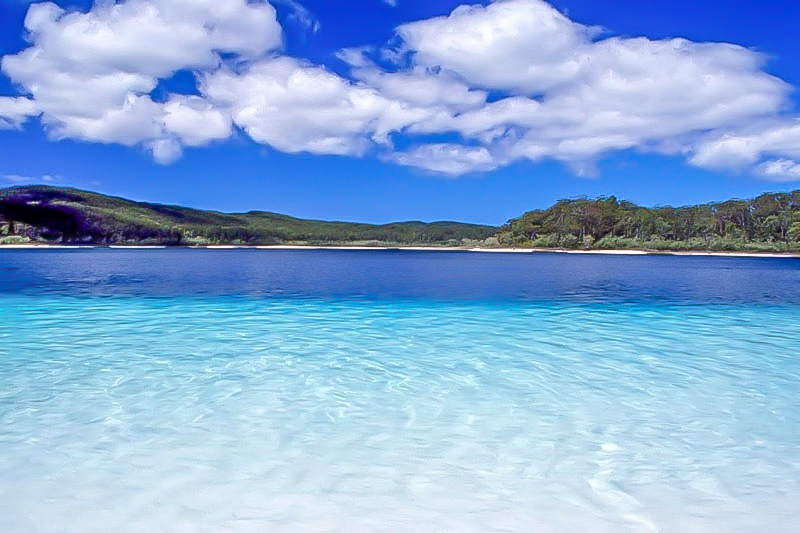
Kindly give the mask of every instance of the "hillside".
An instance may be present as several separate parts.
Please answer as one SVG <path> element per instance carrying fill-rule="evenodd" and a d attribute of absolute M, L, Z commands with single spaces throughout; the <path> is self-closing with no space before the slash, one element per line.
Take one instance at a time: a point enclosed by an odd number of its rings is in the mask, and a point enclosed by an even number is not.
<path fill-rule="evenodd" d="M 453 222 L 406 222 L 381 225 L 306 220 L 269 212 L 255 211 L 229 214 L 174 206 L 137 202 L 80 190 L 45 186 L 25 186 L 0 189 L 0 243 L 38 242 L 57 243 L 200 245 L 213 244 L 269 245 L 274 244 L 426 246 L 505 246 L 529 248 L 594 249 L 640 249 L 660 251 L 704 250 L 719 251 L 800 252 L 800 191 L 764 194 L 751 200 L 736 199 L 701 205 L 677 207 L 644 207 L 612 197 L 565 199 L 546 209 L 530 211 L 499 228 Z"/>
<path fill-rule="evenodd" d="M 24 186 L 0 189 L 0 242 L 24 242 L 28 241 L 64 243 L 197 245 L 204 244 L 276 244 L 299 243 L 313 244 L 472 245 L 483 243 L 487 239 L 493 240 L 497 231 L 495 227 L 449 222 L 406 222 L 381 225 L 306 220 L 268 212 L 254 212 L 231 214 L 174 206 L 137 202 L 80 190 L 45 186 Z"/>

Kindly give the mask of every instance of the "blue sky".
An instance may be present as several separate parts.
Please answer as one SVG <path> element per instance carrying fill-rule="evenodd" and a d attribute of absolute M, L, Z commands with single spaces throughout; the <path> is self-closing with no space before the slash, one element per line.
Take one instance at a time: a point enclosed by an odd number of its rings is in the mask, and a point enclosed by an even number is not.
<path fill-rule="evenodd" d="M 225 0 L 184 14 L 181 0 L 129 0 L 127 11 L 80 2 L 58 2 L 64 11 L 37 5 L 25 23 L 30 2 L 0 0 L 0 53 L 3 57 L 0 89 L 0 185 L 40 182 L 81 187 L 136 199 L 232 211 L 260 209 L 313 218 L 370 221 L 451 219 L 494 224 L 566 196 L 612 194 L 648 205 L 693 203 L 800 187 L 800 135 L 795 87 L 800 86 L 800 55 L 792 49 L 800 7 L 781 2 L 559 0 L 550 5 L 537 0 L 512 0 L 466 10 L 458 2 L 398 0 L 394 6 L 381 1 L 280 0 L 256 9 L 242 0 Z M 216 27 L 206 35 L 195 29 Z"/>

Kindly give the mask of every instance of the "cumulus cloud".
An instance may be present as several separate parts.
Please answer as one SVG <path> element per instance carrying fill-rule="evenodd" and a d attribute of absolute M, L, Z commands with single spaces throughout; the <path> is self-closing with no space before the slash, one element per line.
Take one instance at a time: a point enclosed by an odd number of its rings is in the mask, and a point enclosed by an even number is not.
<path fill-rule="evenodd" d="M 575 23 L 547 3 L 539 0 L 506 0 L 483 6 L 461 6 L 446 16 L 406 24 L 397 29 L 403 40 L 400 52 L 411 55 L 416 66 L 448 72 L 466 81 L 471 87 L 505 91 L 509 97 L 419 128 L 426 132 L 452 131 L 488 144 L 503 138 L 507 160 L 554 158 L 580 168 L 608 151 L 631 149 L 686 151 L 705 132 L 732 129 L 780 112 L 786 106 L 790 86 L 762 70 L 764 58 L 752 51 L 736 45 L 692 42 L 681 39 L 653 40 L 642 38 L 603 37 L 598 29 Z"/>
<path fill-rule="evenodd" d="M 578 174 L 590 174 L 598 157 L 619 150 L 637 150 L 684 156 L 692 164 L 710 168 L 745 168 L 760 177 L 794 176 L 793 162 L 800 160 L 800 123 L 788 112 L 790 85 L 764 71 L 764 56 L 734 44 L 610 36 L 600 28 L 574 22 L 543 0 L 500 0 L 484 5 L 461 6 L 447 15 L 400 25 L 391 45 L 378 50 L 368 47 L 341 50 L 336 56 L 347 64 L 344 73 L 281 54 L 282 31 L 274 7 L 265 1 L 231 0 L 129 0 L 122 2 L 98 2 L 87 12 L 66 11 L 52 3 L 33 3 L 24 22 L 32 46 L 2 58 L 2 70 L 20 89 L 20 97 L 0 96 L 0 128 L 17 128 L 29 117 L 38 116 L 51 137 L 145 147 L 159 163 L 173 162 L 186 146 L 200 146 L 230 137 L 235 125 L 257 142 L 291 153 L 358 155 L 373 152 L 385 160 L 448 175 L 491 170 L 517 160 L 555 159 L 568 165 Z M 155 100 L 153 90 L 176 72 L 189 70 L 196 76 L 195 94 L 170 94 Z M 289 7 L 290 15 L 314 30 L 314 19 L 296 0 L 273 0 Z M 394 147 L 397 135 L 410 147 L 399 153 Z"/>
<path fill-rule="evenodd" d="M 456 176 L 472 172 L 489 171 L 495 169 L 498 165 L 494 158 L 485 147 L 473 147 L 450 143 L 423 144 L 406 152 L 399 152 L 388 155 L 385 158 L 399 164 L 424 169 L 435 173 Z"/>
<path fill-rule="evenodd" d="M 715 132 L 708 135 L 698 143 L 689 161 L 697 165 L 710 168 L 735 168 L 754 164 L 765 156 L 785 156 L 800 158 L 800 119 L 787 119 L 766 121 L 730 131 Z"/>
<path fill-rule="evenodd" d="M 352 75 L 358 80 L 380 92 L 385 97 L 393 100 L 405 102 L 411 105 L 432 108 L 444 105 L 451 114 L 477 108 L 485 104 L 487 95 L 486 91 L 474 90 L 459 80 L 449 76 L 419 68 L 397 72 L 386 72 L 381 70 L 373 65 L 367 65 L 353 69 Z"/>
<path fill-rule="evenodd" d="M 282 33 L 272 5 L 237 0 L 129 0 L 122 3 L 98 2 L 89 12 L 68 11 L 52 3 L 37 3 L 30 6 L 24 24 L 32 45 L 19 53 L 2 57 L 2 72 L 30 95 L 30 99 L 0 99 L 0 116 L 6 125 L 17 126 L 28 116 L 41 113 L 41 119 L 53 139 L 70 138 L 94 142 L 152 147 L 157 159 L 165 161 L 173 160 L 182 145 L 200 145 L 229 135 L 230 121 L 201 102 L 190 102 L 182 96 L 174 96 L 167 103 L 154 101 L 150 95 L 159 81 L 182 69 L 215 69 L 221 62 L 220 51 L 246 59 L 256 59 L 281 46 Z"/>
<path fill-rule="evenodd" d="M 347 80 L 323 68 L 286 57 L 280 57 L 257 62 L 243 73 L 222 69 L 205 77 L 201 84 L 202 93 L 218 106 L 229 109 L 234 122 L 255 140 L 289 153 L 304 152 L 320 154 L 360 155 L 368 148 L 370 141 L 388 146 L 390 133 L 400 131 L 412 124 L 430 118 L 437 110 L 412 106 L 403 100 L 387 98 L 374 88 Z"/>
<path fill-rule="evenodd" d="M 581 55 L 582 49 L 599 30 L 574 23 L 547 3 L 536 0 L 511 0 L 495 2 L 487 6 L 475 5 L 461 5 L 449 15 L 405 24 L 396 29 L 403 41 L 405 50 L 415 53 L 415 59 L 419 64 L 440 66 L 461 74 L 468 82 L 487 88 L 514 88 L 527 93 L 541 92 L 574 79 L 589 61 Z"/>
<path fill-rule="evenodd" d="M 206 99 L 196 96 L 174 95 L 162 105 L 164 129 L 182 144 L 188 146 L 200 146 L 212 140 L 219 140 L 227 138 L 230 134 L 231 128 L 231 118 L 227 113 L 215 107 Z"/>

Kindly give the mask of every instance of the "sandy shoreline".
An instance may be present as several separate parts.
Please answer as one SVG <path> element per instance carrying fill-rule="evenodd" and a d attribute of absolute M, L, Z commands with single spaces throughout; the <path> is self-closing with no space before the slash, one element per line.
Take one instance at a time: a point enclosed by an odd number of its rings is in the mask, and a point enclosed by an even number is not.
<path fill-rule="evenodd" d="M 598 255 L 662 255 L 685 256 L 730 257 L 796 258 L 800 258 L 800 253 L 719 252 L 707 251 L 669 251 L 630 249 L 608 250 L 582 250 L 535 248 L 490 248 L 468 247 L 426 246 L 344 246 L 304 245 L 262 245 L 258 246 L 236 245 L 208 245 L 204 246 L 184 246 L 178 248 L 191 249 L 222 250 L 334 250 L 357 251 L 384 250 L 411 251 L 434 251 L 492 253 L 548 253 Z M 138 250 L 167 249 L 172 247 L 161 245 L 72 245 L 27 243 L 25 244 L 10 244 L 0 245 L 0 250 L 9 249 L 25 250 L 48 249 L 82 249 L 105 248 L 119 250 Z"/>

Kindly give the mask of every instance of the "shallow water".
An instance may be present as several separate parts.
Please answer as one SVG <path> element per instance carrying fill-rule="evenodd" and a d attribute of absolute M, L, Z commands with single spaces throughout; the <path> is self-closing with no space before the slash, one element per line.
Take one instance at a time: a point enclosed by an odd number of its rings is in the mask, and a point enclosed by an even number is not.
<path fill-rule="evenodd" d="M 526 255 L 508 256 L 437 252 L 96 250 L 88 251 L 0 251 L 0 531 L 241 531 L 798 531 L 800 517 L 800 260 L 772 259 Z"/>

